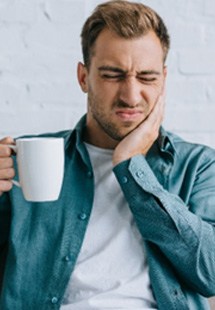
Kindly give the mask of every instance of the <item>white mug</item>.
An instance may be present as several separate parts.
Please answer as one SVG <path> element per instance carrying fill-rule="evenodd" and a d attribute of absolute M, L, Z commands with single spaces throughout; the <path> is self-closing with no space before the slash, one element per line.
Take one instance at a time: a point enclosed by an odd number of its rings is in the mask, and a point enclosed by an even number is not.
<path fill-rule="evenodd" d="M 16 153 L 17 160 L 19 181 L 12 180 L 14 184 L 21 187 L 25 200 L 36 202 L 49 201 L 53 201 L 58 199 L 61 190 L 64 172 L 64 138 L 51 138 L 39 137 L 37 138 L 21 138 L 16 140 L 16 146 L 10 146 Z"/>

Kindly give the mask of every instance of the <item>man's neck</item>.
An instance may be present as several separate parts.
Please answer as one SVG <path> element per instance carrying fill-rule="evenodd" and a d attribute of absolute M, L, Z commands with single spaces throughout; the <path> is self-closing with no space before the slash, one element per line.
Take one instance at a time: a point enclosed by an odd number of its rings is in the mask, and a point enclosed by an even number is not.
<path fill-rule="evenodd" d="M 95 146 L 106 149 L 115 149 L 115 148 L 119 142 L 120 141 L 115 140 L 110 137 L 104 132 L 103 133 L 98 135 L 95 129 L 94 131 L 93 128 L 89 128 L 87 125 L 84 131 L 84 141 Z"/>

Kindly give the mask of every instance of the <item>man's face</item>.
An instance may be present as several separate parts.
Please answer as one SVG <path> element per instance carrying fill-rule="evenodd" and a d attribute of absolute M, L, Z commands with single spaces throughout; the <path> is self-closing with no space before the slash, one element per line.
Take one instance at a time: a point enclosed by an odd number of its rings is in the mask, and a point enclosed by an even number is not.
<path fill-rule="evenodd" d="M 121 140 L 145 120 L 152 110 L 159 96 L 162 92 L 164 85 L 166 73 L 166 69 L 163 64 L 163 51 L 159 40 L 153 31 L 141 37 L 134 39 L 125 39 L 120 37 L 106 29 L 101 32 L 96 41 L 93 52 L 89 69 L 87 69 L 81 64 L 79 64 L 78 71 L 79 82 L 83 90 L 88 93 L 87 133 L 85 138 L 91 143 L 101 147 L 115 147 L 120 140 Z"/>

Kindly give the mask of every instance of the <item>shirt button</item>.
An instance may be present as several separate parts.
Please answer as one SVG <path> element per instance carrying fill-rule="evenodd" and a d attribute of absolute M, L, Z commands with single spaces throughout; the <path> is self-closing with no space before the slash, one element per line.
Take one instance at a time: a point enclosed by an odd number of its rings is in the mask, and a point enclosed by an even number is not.
<path fill-rule="evenodd" d="M 70 256 L 68 255 L 64 257 L 64 260 L 67 262 L 71 261 L 70 260 Z"/>
<path fill-rule="evenodd" d="M 128 183 L 128 179 L 125 175 L 122 179 L 122 183 L 124 184 Z"/>
<path fill-rule="evenodd" d="M 58 302 L 58 298 L 57 297 L 53 297 L 51 300 L 52 304 L 56 304 Z"/>
<path fill-rule="evenodd" d="M 92 171 L 88 171 L 87 173 L 87 177 L 90 178 L 92 178 L 93 174 Z"/>
<path fill-rule="evenodd" d="M 79 214 L 78 218 L 81 220 L 85 220 L 87 218 L 87 214 L 86 213 L 83 213 Z"/>
<path fill-rule="evenodd" d="M 139 171 L 136 173 L 137 177 L 142 178 L 144 174 L 144 172 L 140 170 L 141 171 Z"/>

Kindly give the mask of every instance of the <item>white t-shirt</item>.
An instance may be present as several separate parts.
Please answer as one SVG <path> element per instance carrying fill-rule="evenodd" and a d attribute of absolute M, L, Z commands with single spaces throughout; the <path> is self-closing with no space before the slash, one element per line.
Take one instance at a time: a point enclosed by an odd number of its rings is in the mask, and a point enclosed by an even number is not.
<path fill-rule="evenodd" d="M 133 310 L 158 309 L 151 290 L 147 264 L 144 252 L 144 247 L 142 238 L 134 222 L 133 217 L 114 174 L 112 171 L 112 159 L 113 151 L 86 144 L 91 160 L 94 172 L 95 182 L 95 194 L 92 212 L 81 250 L 74 270 L 65 293 L 61 310 L 116 309 L 128 309 Z"/>

